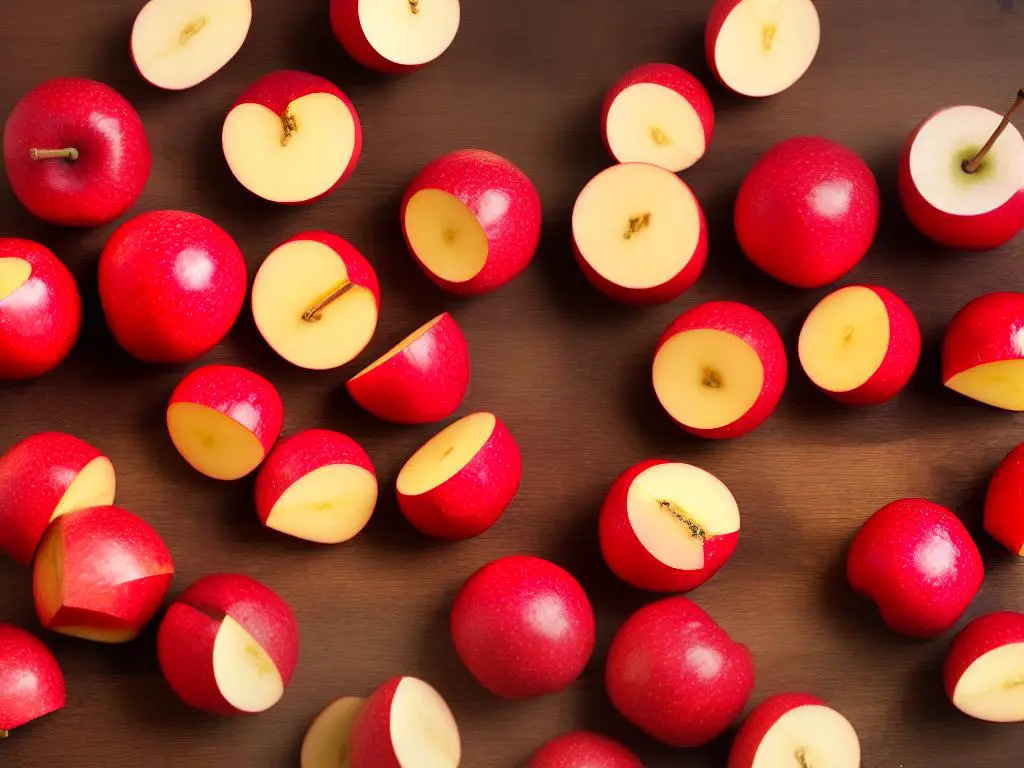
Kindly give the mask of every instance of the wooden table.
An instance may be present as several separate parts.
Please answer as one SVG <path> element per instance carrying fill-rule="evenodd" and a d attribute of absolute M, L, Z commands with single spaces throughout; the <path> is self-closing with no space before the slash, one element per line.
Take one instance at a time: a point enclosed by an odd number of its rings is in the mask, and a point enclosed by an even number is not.
<path fill-rule="evenodd" d="M 765 101 L 740 100 L 713 82 L 703 58 L 703 23 L 710 1 L 465 0 L 463 24 L 453 48 L 437 63 L 407 78 L 378 77 L 354 65 L 335 42 L 327 22 L 327 0 L 256 0 L 253 29 L 240 55 L 212 80 L 184 94 L 162 93 L 140 81 L 128 57 L 129 30 L 142 0 L 9 0 L 0 4 L 0 110 L 5 115 L 28 89 L 54 75 L 90 76 L 115 86 L 140 109 L 154 148 L 153 176 L 136 210 L 182 208 L 210 216 L 238 238 L 252 273 L 275 244 L 306 228 L 326 228 L 349 238 L 367 254 L 381 276 L 384 314 L 365 361 L 443 308 L 453 311 L 471 341 L 474 379 L 461 413 L 492 408 L 509 425 L 525 455 L 525 477 L 518 499 L 494 530 L 456 546 L 430 542 L 413 532 L 397 511 L 392 486 L 402 462 L 437 427 L 401 428 L 380 423 L 359 411 L 341 387 L 348 370 L 314 375 L 289 366 L 261 342 L 247 309 L 229 338 L 203 361 L 248 365 L 271 378 L 284 393 L 287 432 L 318 425 L 346 431 L 368 448 L 384 489 L 372 523 L 356 540 L 336 548 L 316 548 L 261 529 L 253 508 L 253 482 L 221 483 L 198 476 L 175 453 L 163 423 L 166 398 L 185 370 L 137 365 L 117 348 L 105 326 L 96 295 L 96 257 L 115 226 L 77 232 L 44 226 L 22 211 L 5 183 L 0 191 L 0 234 L 40 239 L 66 261 L 79 279 L 87 308 L 84 338 L 59 372 L 32 383 L 0 386 L 0 446 L 47 428 L 67 430 L 101 446 L 117 465 L 119 504 L 146 517 L 166 539 L 176 559 L 175 593 L 205 572 L 244 571 L 277 589 L 295 608 L 303 640 L 299 669 L 282 703 L 259 718 L 219 719 L 189 710 L 172 695 L 157 670 L 153 629 L 132 645 L 108 648 L 44 633 L 67 673 L 68 708 L 14 734 L 0 749 L 2 766 L 33 768 L 162 766 L 268 768 L 295 765 L 304 729 L 321 707 L 340 694 L 364 695 L 389 676 L 407 672 L 429 679 L 448 698 L 462 726 L 468 768 L 518 766 L 537 745 L 565 730 L 588 727 L 624 740 L 651 766 L 723 766 L 729 738 L 702 750 L 674 751 L 645 739 L 614 712 L 603 691 L 603 659 L 620 622 L 651 597 L 617 583 L 598 555 L 596 517 L 602 496 L 618 473 L 640 459 L 661 456 L 692 461 L 722 477 L 738 498 L 745 527 L 733 562 L 692 596 L 755 653 L 758 680 L 753 701 L 787 688 L 812 691 L 845 712 L 861 734 L 866 768 L 1020 765 L 1024 728 L 981 724 L 956 713 L 943 694 L 939 670 L 948 641 L 914 642 L 887 632 L 871 607 L 854 598 L 843 579 L 846 546 L 860 523 L 883 503 L 900 496 L 927 496 L 956 510 L 979 539 L 989 575 L 969 614 L 1024 605 L 1024 567 L 1002 554 L 980 529 L 981 500 L 992 468 L 1022 437 L 1019 420 L 943 390 L 939 380 L 939 345 L 945 324 L 968 299 L 989 290 L 1021 287 L 1024 240 L 979 256 L 941 252 L 911 231 L 896 200 L 896 159 L 916 122 L 942 104 L 975 103 L 1004 110 L 1024 77 L 1024 5 L 1014 0 L 820 0 L 823 45 L 809 73 L 791 91 Z M 800 321 L 824 292 L 787 289 L 758 272 L 739 253 L 730 218 L 738 184 L 759 154 L 777 141 L 798 134 L 822 134 L 861 152 L 876 173 L 883 195 L 882 227 L 873 250 L 848 280 L 880 282 L 902 294 L 920 319 L 926 347 L 917 376 L 898 401 L 870 410 L 847 410 L 812 391 L 793 354 Z M 707 211 L 711 233 L 709 266 L 697 286 L 679 301 L 649 310 L 615 307 L 588 286 L 572 261 L 568 223 L 576 193 L 609 160 L 600 143 L 598 114 L 603 92 L 626 68 L 650 60 L 670 60 L 693 70 L 710 88 L 719 121 L 708 156 L 685 174 Z M 458 663 L 446 619 L 453 594 L 468 575 L 493 558 L 518 551 L 539 554 L 565 565 L 586 586 L 598 614 L 599 642 L 591 665 L 571 690 L 536 701 L 505 703 L 485 693 Z M 487 148 L 509 157 L 531 175 L 544 201 L 545 233 L 536 261 L 524 276 L 491 296 L 461 302 L 431 287 L 403 248 L 397 206 L 406 182 L 431 158 L 463 146 Z M 685 307 L 716 297 L 751 302 L 779 325 L 791 353 L 791 383 L 776 414 L 762 428 L 737 442 L 701 442 L 673 426 L 656 402 L 648 378 L 653 346 L 666 324 Z M 306 69 L 336 81 L 356 102 L 365 130 L 364 156 L 354 178 L 325 202 L 304 208 L 276 207 L 250 196 L 230 175 L 220 149 L 220 126 L 233 99 L 256 77 L 278 68 Z M 0 619 L 35 628 L 28 571 L 1 562 Z"/>

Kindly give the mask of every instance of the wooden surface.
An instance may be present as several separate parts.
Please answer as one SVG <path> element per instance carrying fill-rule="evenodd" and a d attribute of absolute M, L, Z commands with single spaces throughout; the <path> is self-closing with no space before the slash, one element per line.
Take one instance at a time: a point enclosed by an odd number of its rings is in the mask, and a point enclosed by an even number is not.
<path fill-rule="evenodd" d="M 983 291 L 1021 287 L 1024 240 L 987 255 L 943 254 L 910 231 L 896 200 L 896 163 L 904 140 L 918 121 L 938 106 L 959 102 L 1005 109 L 1024 76 L 1024 4 L 1010 0 L 820 0 L 824 43 L 809 73 L 787 93 L 763 102 L 740 100 L 713 83 L 703 57 L 703 23 L 710 1 L 465 0 L 463 28 L 448 55 L 420 73 L 397 79 L 366 73 L 348 60 L 328 30 L 327 0 L 256 0 L 253 29 L 240 55 L 212 80 L 184 94 L 164 94 L 142 83 L 128 59 L 128 30 L 142 0 L 7 0 L 0 4 L 0 113 L 47 77 L 76 74 L 106 81 L 127 95 L 143 115 L 154 150 L 153 176 L 136 209 L 181 208 L 209 215 L 237 238 L 253 271 L 274 245 L 305 228 L 328 228 L 350 239 L 367 254 L 381 276 L 382 321 L 364 362 L 443 308 L 451 309 L 470 337 L 474 379 L 461 413 L 492 408 L 508 424 L 525 454 L 523 489 L 507 515 L 486 536 L 454 546 L 432 543 L 415 534 L 397 512 L 392 488 L 399 466 L 436 427 L 397 428 L 360 413 L 341 388 L 347 370 L 312 375 L 288 366 L 261 341 L 247 309 L 229 338 L 202 362 L 238 362 L 269 376 L 283 391 L 287 432 L 315 426 L 344 430 L 365 445 L 379 470 L 383 496 L 369 528 L 349 545 L 319 549 L 261 529 L 253 509 L 251 480 L 226 485 L 196 475 L 174 452 L 163 423 L 164 402 L 185 369 L 154 369 L 133 362 L 115 347 L 98 309 L 96 257 L 113 228 L 79 232 L 48 228 L 21 211 L 5 183 L 0 190 L 0 234 L 38 238 L 70 264 L 83 289 L 87 316 L 83 340 L 60 372 L 33 383 L 0 386 L 0 446 L 50 427 L 69 431 L 101 446 L 117 465 L 119 503 L 147 518 L 167 540 L 177 563 L 174 593 L 211 570 L 240 570 L 268 583 L 293 604 L 303 646 L 297 675 L 280 705 L 258 718 L 219 719 L 189 710 L 174 698 L 158 672 L 152 629 L 133 645 L 110 648 L 44 634 L 67 672 L 68 708 L 14 734 L 0 749 L 4 767 L 155 766 L 274 768 L 294 765 L 305 726 L 327 701 L 344 694 L 363 695 L 395 673 L 416 674 L 436 684 L 452 705 L 465 737 L 465 767 L 518 766 L 537 745 L 565 730 L 587 727 L 621 738 L 651 766 L 723 766 L 728 737 L 703 750 L 673 751 L 645 739 L 614 712 L 603 691 L 603 662 L 609 639 L 626 616 L 651 598 L 617 583 L 600 559 L 595 528 L 599 502 L 617 474 L 638 460 L 660 455 L 694 462 L 721 476 L 739 500 L 744 525 L 736 557 L 693 597 L 754 652 L 758 672 L 754 701 L 784 689 L 807 689 L 844 711 L 861 734 L 866 768 L 1019 765 L 1024 729 L 984 725 L 957 714 L 943 696 L 939 669 L 948 640 L 917 643 L 886 632 L 873 610 L 850 594 L 842 574 L 846 547 L 858 525 L 885 501 L 920 494 L 954 508 L 978 537 L 989 573 L 970 613 L 1024 606 L 1024 567 L 1001 554 L 980 530 L 981 501 L 990 471 L 1023 436 L 1020 420 L 942 390 L 938 378 L 938 348 L 944 326 L 960 306 Z M 848 279 L 878 282 L 900 292 L 918 315 L 926 341 L 922 365 L 899 400 L 872 410 L 848 410 L 813 392 L 793 356 L 799 323 L 824 292 L 789 290 L 757 272 L 739 253 L 730 222 L 738 184 L 757 156 L 779 139 L 819 133 L 861 152 L 877 175 L 885 202 L 876 246 Z M 588 287 L 572 261 L 567 223 L 575 196 L 587 179 L 609 162 L 600 144 L 598 118 L 602 93 L 625 69 L 648 60 L 669 60 L 690 68 L 709 85 L 719 121 L 708 156 L 686 174 L 707 211 L 711 229 L 709 267 L 693 291 L 670 305 L 649 309 L 615 308 Z M 562 695 L 509 704 L 487 695 L 458 664 L 446 626 L 452 595 L 471 572 L 495 557 L 518 551 L 544 555 L 568 567 L 585 585 L 598 611 L 599 645 L 583 678 Z M 396 211 L 403 188 L 425 161 L 463 146 L 487 148 L 509 157 L 531 175 L 544 201 L 545 233 L 536 261 L 524 276 L 493 295 L 466 302 L 448 297 L 423 279 L 402 244 Z M 790 385 L 775 416 L 739 442 L 714 443 L 689 438 L 659 410 L 648 381 L 653 345 L 668 321 L 686 307 L 716 297 L 751 302 L 779 325 L 791 354 Z M 220 127 L 230 103 L 256 77 L 278 68 L 301 68 L 329 77 L 352 97 L 364 122 L 365 153 L 353 179 L 326 201 L 309 207 L 278 207 L 256 200 L 232 179 L 221 154 Z M 35 629 L 28 572 L 6 562 L 0 564 L 0 618 Z"/>

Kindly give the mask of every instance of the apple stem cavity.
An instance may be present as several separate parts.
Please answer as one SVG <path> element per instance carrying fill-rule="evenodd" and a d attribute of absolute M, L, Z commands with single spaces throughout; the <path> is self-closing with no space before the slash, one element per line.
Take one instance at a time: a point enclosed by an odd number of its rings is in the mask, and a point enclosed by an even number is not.
<path fill-rule="evenodd" d="M 721 379 L 715 371 L 707 367 L 703 372 L 702 383 L 704 386 L 715 389 L 719 388 L 723 385 Z"/>
<path fill-rule="evenodd" d="M 657 127 L 651 127 L 651 135 L 654 142 L 659 146 L 665 146 L 671 144 L 672 142 L 668 135 L 661 129 Z"/>
<path fill-rule="evenodd" d="M 282 117 L 282 122 L 283 130 L 281 142 L 282 147 L 287 146 L 291 137 L 298 129 L 297 121 L 295 117 L 286 111 Z"/>
<path fill-rule="evenodd" d="M 777 33 L 778 26 L 774 24 L 763 26 L 762 35 L 762 41 L 763 51 L 766 53 L 770 51 Z"/>
<path fill-rule="evenodd" d="M 320 320 L 324 309 L 347 293 L 355 285 L 347 279 L 341 282 L 337 287 L 328 294 L 322 298 L 304 312 L 301 318 L 307 322 L 315 322 Z"/>
<path fill-rule="evenodd" d="M 53 159 L 62 159 L 70 162 L 74 162 L 78 160 L 80 155 L 79 151 L 73 147 L 61 149 L 30 149 L 30 158 L 34 161 Z"/>
<path fill-rule="evenodd" d="M 706 531 L 696 522 L 690 518 L 675 504 L 671 501 L 666 499 L 658 499 L 657 504 L 666 511 L 674 518 L 685 525 L 689 529 L 692 536 L 700 541 L 706 540 Z"/>
<path fill-rule="evenodd" d="M 1004 116 L 1002 120 L 986 143 L 972 159 L 966 160 L 962 163 L 962 169 L 969 174 L 975 173 L 979 168 L 990 150 L 995 143 L 1008 126 L 1013 116 L 1024 104 L 1024 87 L 1018 91 L 1015 102 Z"/>
<path fill-rule="evenodd" d="M 651 218 L 651 214 L 649 211 L 639 215 L 628 218 L 628 225 L 623 236 L 625 240 L 630 240 L 650 225 Z"/>
<path fill-rule="evenodd" d="M 408 0 L 410 11 L 414 15 L 420 12 L 419 4 L 419 0 Z"/>
<path fill-rule="evenodd" d="M 794 754 L 796 760 L 799 768 L 812 768 L 811 764 L 807 759 L 805 749 L 799 747 Z"/>
<path fill-rule="evenodd" d="M 197 20 L 191 22 L 184 27 L 180 35 L 179 40 L 180 44 L 184 46 L 205 27 L 208 22 L 207 17 L 202 17 Z"/>

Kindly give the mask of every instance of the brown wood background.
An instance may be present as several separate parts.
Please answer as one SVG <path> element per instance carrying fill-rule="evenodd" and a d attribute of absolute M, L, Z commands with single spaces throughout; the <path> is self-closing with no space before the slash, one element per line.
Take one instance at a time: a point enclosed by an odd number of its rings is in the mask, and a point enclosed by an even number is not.
<path fill-rule="evenodd" d="M 493 530 L 476 540 L 447 546 L 422 539 L 402 519 L 393 500 L 393 481 L 404 459 L 437 427 L 391 427 L 359 412 L 341 386 L 351 369 L 316 375 L 288 367 L 259 338 L 247 309 L 227 341 L 204 360 L 249 365 L 279 385 L 286 403 L 286 432 L 316 426 L 345 430 L 365 446 L 379 469 L 382 497 L 369 529 L 346 546 L 319 549 L 261 529 L 252 506 L 252 479 L 227 485 L 198 476 L 175 453 L 162 423 L 166 398 L 186 370 L 151 368 L 133 362 L 116 347 L 104 325 L 96 294 L 96 257 L 114 227 L 78 232 L 46 227 L 23 212 L 6 185 L 0 185 L 0 234 L 37 238 L 68 262 L 82 286 L 87 316 L 83 340 L 59 372 L 25 385 L 0 385 L 0 446 L 46 428 L 67 430 L 102 447 L 116 463 L 119 504 L 148 518 L 166 539 L 178 564 L 174 592 L 211 570 L 240 570 L 266 582 L 290 601 L 300 621 L 302 657 L 291 687 L 278 707 L 254 719 L 219 719 L 189 710 L 173 696 L 158 673 L 153 630 L 128 647 L 103 647 L 44 633 L 67 673 L 67 709 L 17 733 L 0 748 L 3 766 L 164 766 L 265 768 L 295 765 L 304 728 L 323 705 L 341 694 L 363 695 L 392 674 L 416 674 L 434 683 L 450 701 L 463 731 L 466 767 L 512 766 L 559 732 L 583 727 L 607 732 L 634 747 L 649 766 L 723 766 L 729 738 L 699 751 L 670 751 L 641 736 L 614 712 L 603 691 L 603 659 L 613 631 L 650 597 L 617 583 L 600 559 L 595 528 L 599 503 L 616 474 L 653 455 L 692 461 L 718 474 L 736 494 L 744 521 L 740 546 L 731 564 L 692 596 L 753 651 L 758 671 L 754 701 L 784 689 L 806 689 L 830 701 L 851 719 L 862 738 L 866 768 L 1019 765 L 1024 728 L 976 723 L 953 711 L 943 695 L 939 667 L 949 639 L 920 643 L 895 636 L 845 587 L 845 548 L 859 524 L 883 503 L 900 496 L 924 495 L 955 509 L 978 537 L 987 565 L 987 581 L 969 613 L 1024 606 L 1024 567 L 1001 553 L 980 531 L 980 511 L 988 476 L 1003 454 L 1024 438 L 1020 420 L 943 391 L 938 378 L 938 350 L 944 326 L 960 306 L 983 291 L 1021 287 L 1024 239 L 991 254 L 941 253 L 911 231 L 895 198 L 897 157 L 909 132 L 929 111 L 950 103 L 978 103 L 1002 111 L 1024 79 L 1024 4 L 1015 0 L 820 0 L 824 42 L 810 71 L 791 91 L 766 101 L 741 100 L 712 83 L 703 55 L 703 22 L 711 1 L 647 0 L 465 0 L 460 35 L 447 55 L 420 73 L 398 79 L 368 73 L 349 61 L 329 32 L 327 0 L 256 0 L 253 28 L 242 52 L 224 71 L 191 92 L 165 94 L 141 82 L 128 58 L 129 27 L 143 0 L 2 0 L 0 7 L 0 111 L 4 116 L 28 89 L 50 77 L 75 74 L 103 80 L 123 92 L 140 109 L 154 148 L 153 176 L 135 211 L 178 207 L 211 216 L 238 239 L 253 272 L 274 245 L 305 228 L 327 228 L 352 240 L 378 268 L 383 294 L 381 323 L 363 363 L 443 308 L 451 309 L 470 337 L 474 379 L 462 411 L 493 408 L 508 425 L 524 450 L 525 480 L 515 504 Z M 794 342 L 803 316 L 825 292 L 788 289 L 760 274 L 740 255 L 730 215 L 738 185 L 756 157 L 779 139 L 821 133 L 862 153 L 877 175 L 885 203 L 877 245 L 848 280 L 879 282 L 901 293 L 918 315 L 926 341 L 921 367 L 907 391 L 895 402 L 870 410 L 848 410 L 815 393 L 798 368 Z M 719 122 L 708 156 L 684 175 L 706 208 L 711 230 L 709 267 L 693 291 L 670 305 L 645 310 L 614 307 L 587 286 L 572 260 L 567 223 L 575 196 L 587 179 L 609 162 L 600 144 L 598 118 L 602 94 L 627 67 L 662 59 L 689 67 L 710 87 Z M 487 695 L 460 666 L 448 636 L 447 613 L 453 594 L 468 574 L 495 557 L 520 551 L 547 556 L 569 568 L 585 585 L 598 612 L 599 646 L 582 680 L 562 694 L 510 704 Z M 533 178 L 544 202 L 545 234 L 533 268 L 497 293 L 468 302 L 449 297 L 425 281 L 404 249 L 396 215 L 403 188 L 424 162 L 464 146 L 487 148 L 511 158 Z M 700 442 L 677 429 L 659 409 L 648 381 L 653 345 L 668 321 L 685 307 L 716 297 L 750 302 L 779 324 L 791 354 L 791 381 L 777 413 L 760 430 L 734 443 Z M 278 68 L 304 68 L 334 80 L 355 101 L 365 128 L 365 153 L 353 179 L 325 202 L 299 209 L 262 203 L 233 181 L 221 154 L 220 126 L 233 99 L 255 78 Z M 5 561 L 0 564 L 0 619 L 35 628 L 29 573 Z"/>

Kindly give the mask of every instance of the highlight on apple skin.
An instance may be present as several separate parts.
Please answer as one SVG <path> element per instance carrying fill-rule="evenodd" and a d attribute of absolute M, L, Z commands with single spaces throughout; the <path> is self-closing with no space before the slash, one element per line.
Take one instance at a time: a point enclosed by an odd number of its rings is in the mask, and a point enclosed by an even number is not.
<path fill-rule="evenodd" d="M 997 467 L 989 483 L 984 506 L 984 527 L 989 534 L 1012 554 L 1024 557 L 1024 507 L 1020 502 L 1024 495 L 1024 443 L 1010 451 Z"/>
<path fill-rule="evenodd" d="M 331 0 L 330 11 L 331 24 L 335 35 L 346 52 L 356 61 L 362 65 L 386 74 L 404 74 L 417 70 L 441 56 L 454 41 L 460 24 L 460 0 L 335 0 Z"/>
<path fill-rule="evenodd" d="M 638 757 L 625 747 L 612 739 L 600 734 L 583 731 L 576 731 L 561 735 L 545 743 L 531 757 L 525 768 L 644 768 Z"/>
<path fill-rule="evenodd" d="M 356 720 L 361 712 L 366 699 L 357 697 L 341 697 L 328 704 L 313 721 L 309 727 L 303 740 L 300 753 L 300 768 L 351 768 L 351 735 Z"/>
<path fill-rule="evenodd" d="M 57 660 L 46 646 L 32 634 L 12 624 L 0 623 L 0 741 L 7 737 L 10 731 L 61 709 L 66 705 L 65 679 Z"/>
<path fill-rule="evenodd" d="M 1024 674 L 1024 614 L 1011 611 L 1001 611 L 985 614 L 975 619 L 959 632 L 951 644 L 944 663 L 943 674 L 944 687 L 950 700 L 956 708 L 975 719 L 996 723 L 1011 723 L 1024 722 L 1024 689 L 1021 684 Z"/>

